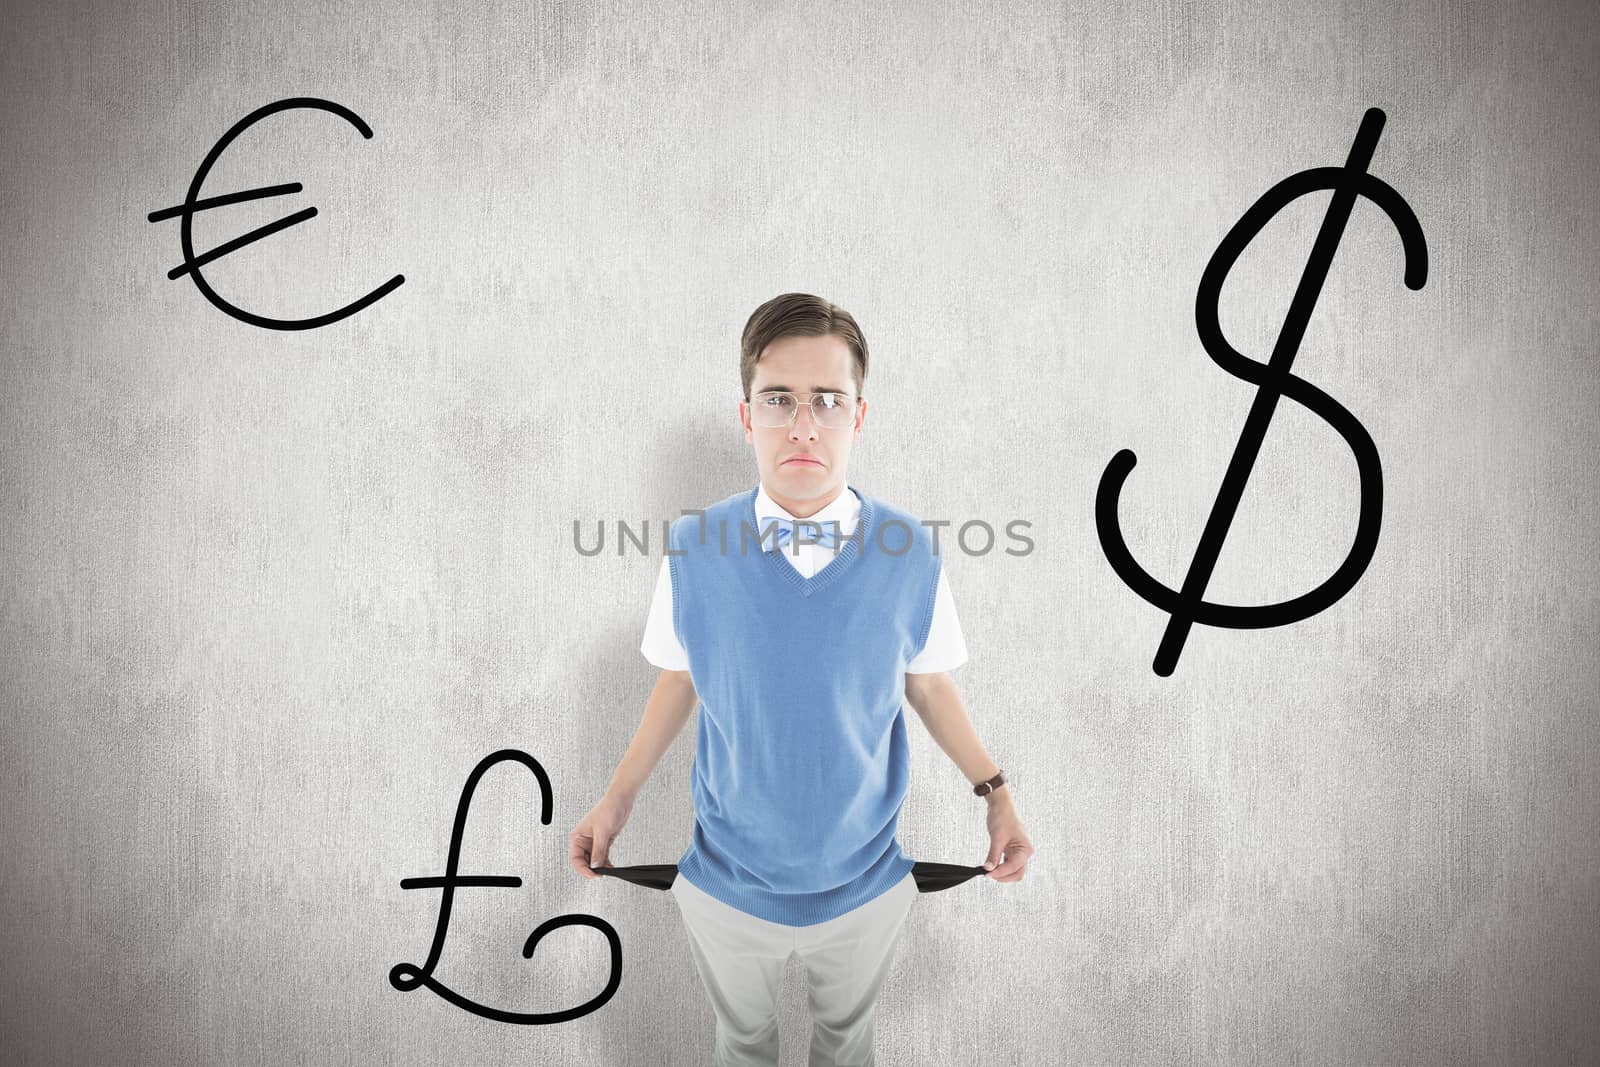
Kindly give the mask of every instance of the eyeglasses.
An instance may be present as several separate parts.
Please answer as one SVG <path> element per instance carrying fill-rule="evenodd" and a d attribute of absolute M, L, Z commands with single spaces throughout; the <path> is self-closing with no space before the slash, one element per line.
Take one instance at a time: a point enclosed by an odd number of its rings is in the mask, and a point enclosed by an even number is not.
<path fill-rule="evenodd" d="M 799 399 L 794 393 L 783 391 L 769 391 L 756 394 L 751 410 L 753 423 L 758 426 L 773 428 L 790 426 L 795 422 L 800 405 Z M 852 425 L 860 398 L 853 398 L 846 394 L 834 392 L 818 392 L 810 395 L 809 404 L 814 422 L 820 427 L 830 429 L 844 428 Z"/>

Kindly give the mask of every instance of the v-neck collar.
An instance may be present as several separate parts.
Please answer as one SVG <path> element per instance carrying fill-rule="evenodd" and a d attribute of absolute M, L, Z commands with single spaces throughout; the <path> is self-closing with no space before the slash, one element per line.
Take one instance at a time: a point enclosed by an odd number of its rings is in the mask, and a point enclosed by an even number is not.
<path fill-rule="evenodd" d="M 808 597 L 831 584 L 854 562 L 867 538 L 872 535 L 875 509 L 871 496 L 863 492 L 857 492 L 861 506 L 854 534 L 846 539 L 832 561 L 808 578 L 803 576 L 790 562 L 782 558 L 782 549 L 762 549 L 760 554 L 768 558 L 769 565 L 778 567 L 784 578 L 804 596 Z M 761 521 L 755 511 L 755 502 L 761 486 L 749 491 L 743 509 L 757 531 L 761 531 Z M 844 492 L 854 491 L 847 485 Z"/>

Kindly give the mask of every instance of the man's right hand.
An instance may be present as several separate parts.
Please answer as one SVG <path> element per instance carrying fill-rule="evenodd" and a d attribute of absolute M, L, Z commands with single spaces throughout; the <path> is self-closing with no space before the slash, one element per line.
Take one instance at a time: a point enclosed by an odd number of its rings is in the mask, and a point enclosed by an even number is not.
<path fill-rule="evenodd" d="M 608 793 L 582 818 L 570 834 L 569 860 L 575 871 L 587 878 L 598 878 L 591 868 L 609 866 L 609 848 L 628 819 L 631 806 Z"/>

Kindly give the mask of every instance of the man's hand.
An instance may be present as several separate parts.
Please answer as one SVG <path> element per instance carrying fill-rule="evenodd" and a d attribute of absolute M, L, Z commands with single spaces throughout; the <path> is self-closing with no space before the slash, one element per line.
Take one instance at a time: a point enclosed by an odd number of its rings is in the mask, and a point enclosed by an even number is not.
<path fill-rule="evenodd" d="M 631 806 L 608 793 L 583 817 L 571 832 L 569 839 L 569 861 L 574 870 L 586 878 L 598 878 L 591 868 L 609 866 L 608 849 L 630 816 Z"/>
<path fill-rule="evenodd" d="M 988 857 L 982 866 L 989 868 L 988 877 L 1000 882 L 1015 882 L 1023 877 L 1026 865 L 1035 851 L 1025 832 L 1010 796 L 1009 788 L 1004 786 L 990 795 L 987 825 L 991 842 Z"/>

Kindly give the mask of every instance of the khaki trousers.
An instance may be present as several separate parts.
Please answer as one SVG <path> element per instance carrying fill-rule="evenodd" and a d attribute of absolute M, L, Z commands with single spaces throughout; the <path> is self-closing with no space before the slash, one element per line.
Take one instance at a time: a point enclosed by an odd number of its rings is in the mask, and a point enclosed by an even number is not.
<path fill-rule="evenodd" d="M 774 923 L 746 914 L 710 896 L 679 874 L 670 888 L 682 914 L 695 964 L 716 1016 L 714 1067 L 775 1067 L 778 1063 L 778 1018 L 776 1000 L 786 960 L 797 954 L 806 967 L 813 1027 L 808 1067 L 874 1067 L 873 1041 L 876 997 L 889 970 L 904 924 L 919 891 L 910 873 L 894 887 L 848 913 L 819 924 L 797 927 Z"/>

